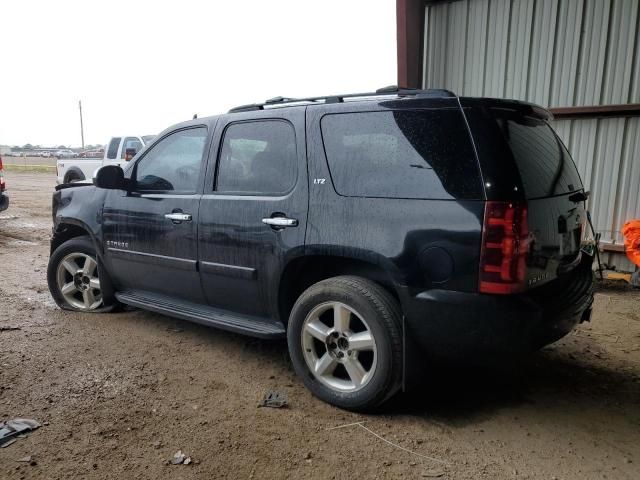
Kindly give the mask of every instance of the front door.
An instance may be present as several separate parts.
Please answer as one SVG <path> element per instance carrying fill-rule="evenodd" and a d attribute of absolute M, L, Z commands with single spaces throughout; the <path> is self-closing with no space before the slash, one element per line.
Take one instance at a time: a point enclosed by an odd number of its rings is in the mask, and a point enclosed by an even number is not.
<path fill-rule="evenodd" d="M 217 169 L 208 174 L 200 209 L 199 264 L 204 292 L 210 305 L 235 312 L 266 318 L 277 318 L 277 291 L 278 279 L 288 258 L 304 247 L 304 242 L 308 204 L 308 193 L 304 123 L 304 107 L 283 112 L 278 110 L 246 113 L 234 113 L 221 118 L 214 140 L 214 145 L 219 146 L 217 153 Z"/>
<path fill-rule="evenodd" d="M 203 124 L 171 132 L 159 141 L 139 159 L 133 169 L 130 189 L 126 193 L 114 190 L 109 192 L 105 202 L 103 214 L 103 227 L 106 262 L 119 290 L 135 290 L 161 294 L 195 302 L 204 302 L 197 267 L 197 222 L 204 170 L 204 154 L 209 131 Z"/>

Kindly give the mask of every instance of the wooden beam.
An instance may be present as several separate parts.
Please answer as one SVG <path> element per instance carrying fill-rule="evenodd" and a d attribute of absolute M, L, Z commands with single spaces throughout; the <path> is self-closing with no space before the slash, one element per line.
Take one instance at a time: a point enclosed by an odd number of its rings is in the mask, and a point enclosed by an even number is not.
<path fill-rule="evenodd" d="M 396 0 L 397 40 L 397 83 L 400 88 L 422 88 L 423 53 L 425 10 L 425 0 Z"/>
<path fill-rule="evenodd" d="M 607 252 L 624 253 L 626 252 L 625 245 L 623 244 L 616 244 L 600 243 L 601 252 L 602 251 Z"/>

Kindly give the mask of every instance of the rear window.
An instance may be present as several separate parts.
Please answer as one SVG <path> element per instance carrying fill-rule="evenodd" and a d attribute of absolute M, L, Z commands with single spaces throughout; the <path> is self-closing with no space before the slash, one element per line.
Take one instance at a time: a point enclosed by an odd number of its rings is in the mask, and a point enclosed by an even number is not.
<path fill-rule="evenodd" d="M 112 138 L 109 144 L 107 152 L 107 158 L 110 159 L 116 159 L 121 137 L 116 137 Z"/>
<path fill-rule="evenodd" d="M 579 174 L 571 157 L 563 144 L 548 124 L 544 121 L 537 118 L 514 113 L 510 110 L 492 109 L 498 125 L 511 151 L 521 178 L 526 197 L 530 199 L 565 194 L 581 189 L 582 185 Z"/>
<path fill-rule="evenodd" d="M 481 199 L 482 191 L 477 164 L 469 135 L 460 110 L 436 110 L 363 112 L 325 115 L 321 121 L 321 130 L 332 181 L 337 192 L 345 196 L 434 199 Z"/>

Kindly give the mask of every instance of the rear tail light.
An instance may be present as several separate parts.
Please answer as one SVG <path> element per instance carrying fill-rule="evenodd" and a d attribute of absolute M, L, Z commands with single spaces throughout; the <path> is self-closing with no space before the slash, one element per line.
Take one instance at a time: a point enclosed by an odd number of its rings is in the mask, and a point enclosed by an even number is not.
<path fill-rule="evenodd" d="M 526 259 L 529 249 L 529 235 L 526 202 L 506 202 L 486 201 L 485 210 L 480 265 L 480 292 L 494 294 L 509 294 L 523 291 L 525 287 Z"/>

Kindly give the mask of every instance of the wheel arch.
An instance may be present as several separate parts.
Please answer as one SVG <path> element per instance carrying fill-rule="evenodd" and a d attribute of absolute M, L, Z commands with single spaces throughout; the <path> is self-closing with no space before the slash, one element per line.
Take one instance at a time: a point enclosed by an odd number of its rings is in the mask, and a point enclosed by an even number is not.
<path fill-rule="evenodd" d="M 61 245 L 70 239 L 82 236 L 89 236 L 93 244 L 97 254 L 101 257 L 101 251 L 98 247 L 98 242 L 87 225 L 82 222 L 68 219 L 58 224 L 55 229 L 51 240 L 50 253 L 51 254 Z"/>
<path fill-rule="evenodd" d="M 354 275 L 368 279 L 378 284 L 391 294 L 401 305 L 399 293 L 392 269 L 381 266 L 381 261 L 376 262 L 357 256 L 346 256 L 335 253 L 312 254 L 295 257 L 287 263 L 281 274 L 278 289 L 278 310 L 279 316 L 284 325 L 287 326 L 290 313 L 298 297 L 310 286 L 325 279 L 341 275 Z"/>
<path fill-rule="evenodd" d="M 64 178 L 64 182 L 62 183 L 69 183 L 69 178 L 72 174 L 80 180 L 85 180 L 86 178 L 83 171 L 79 168 L 74 166 L 71 166 L 65 173 Z"/>

